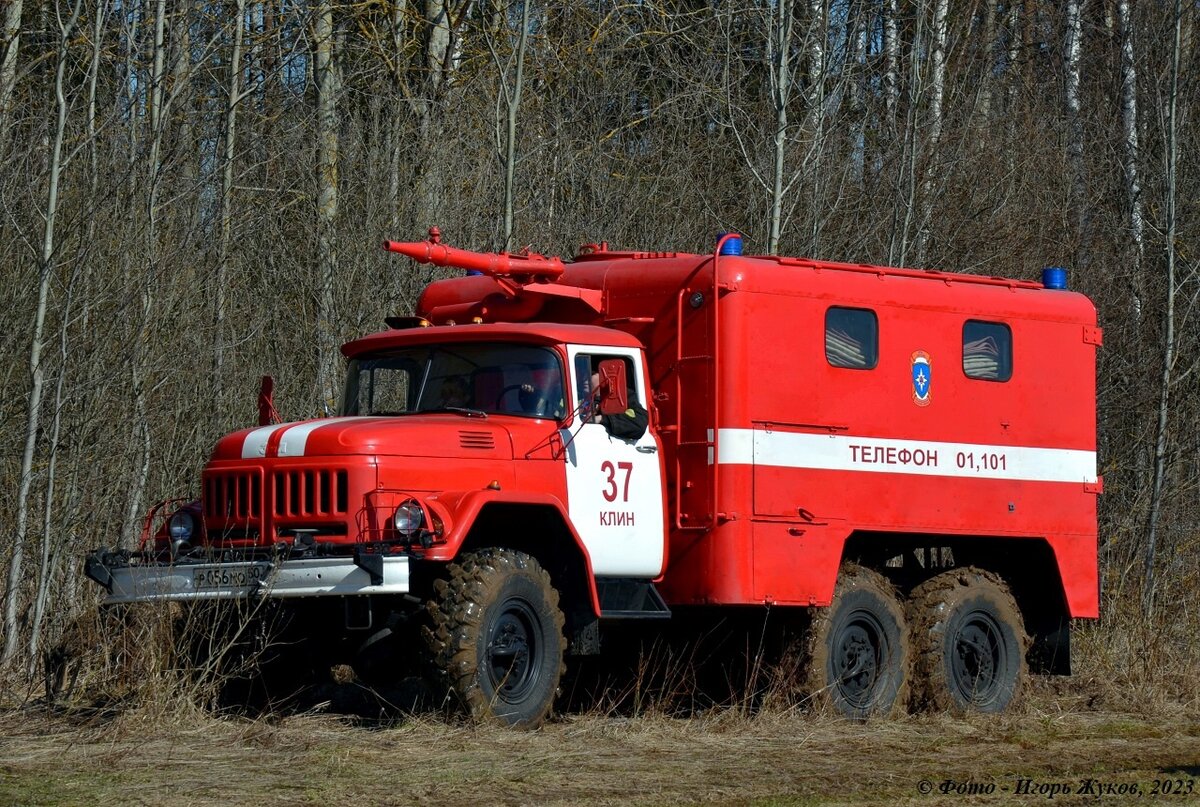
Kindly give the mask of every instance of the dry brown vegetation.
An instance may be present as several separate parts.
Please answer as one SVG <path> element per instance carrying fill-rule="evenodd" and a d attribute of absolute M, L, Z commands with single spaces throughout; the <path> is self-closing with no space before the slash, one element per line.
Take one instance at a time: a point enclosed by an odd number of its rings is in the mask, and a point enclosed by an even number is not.
<path fill-rule="evenodd" d="M 533 733 L 469 726 L 437 719 L 414 719 L 368 728 L 319 711 L 277 719 L 220 719 L 184 709 L 169 715 L 131 711 L 112 718 L 81 714 L 11 713 L 0 720 L 0 802 L 24 804 L 215 804 L 238 803 L 402 804 L 657 804 L 687 802 L 758 804 L 973 804 L 1035 803 L 1046 799 L 1015 799 L 1011 791 L 1023 779 L 1076 786 L 1086 778 L 1150 789 L 1156 779 L 1200 780 L 1200 711 L 1171 703 L 1134 714 L 1122 708 L 1075 709 L 1081 694 L 1041 691 L 1016 713 L 996 718 L 917 717 L 861 724 L 781 710 L 750 717 L 735 709 L 718 709 L 685 720 L 653 713 L 631 718 L 591 714 L 566 716 Z M 998 785 L 996 794 L 973 797 L 919 793 L 922 779 L 939 785 L 947 780 Z M 1096 803 L 1089 799 L 1059 797 L 1053 804 Z M 1167 803 L 1194 803 L 1199 793 Z"/>
<path fill-rule="evenodd" d="M 1200 788 L 1200 667 L 1189 646 L 1178 647 L 1149 634 L 1128 636 L 1141 650 L 1109 646 L 1111 632 L 1101 625 L 1078 633 L 1076 674 L 1068 678 L 1035 677 L 1015 710 L 1000 716 L 911 715 L 859 723 L 813 711 L 791 662 L 749 669 L 731 697 L 717 704 L 699 686 L 700 667 L 717 662 L 711 652 L 651 645 L 632 675 L 610 674 L 596 693 L 568 692 L 570 707 L 536 732 L 473 724 L 432 702 L 401 709 L 396 687 L 371 688 L 347 675 L 262 711 L 199 708 L 245 670 L 234 664 L 207 678 L 182 669 L 176 636 L 180 614 L 147 612 L 125 622 L 126 643 L 95 643 L 69 697 L 54 705 L 36 698 L 0 717 L 0 803 L 29 804 L 286 804 L 662 804 L 667 803 L 921 805 L 1036 803 L 1046 796 L 1016 794 L 1022 780 L 1078 790 L 1084 780 L 1138 787 L 1147 794 L 1138 803 L 1200 803 L 1200 794 L 1153 798 L 1151 788 L 1178 781 Z M 968 796 L 938 791 L 946 782 L 996 790 Z M 1093 796 L 1056 794 L 1055 804 L 1096 803 Z"/>

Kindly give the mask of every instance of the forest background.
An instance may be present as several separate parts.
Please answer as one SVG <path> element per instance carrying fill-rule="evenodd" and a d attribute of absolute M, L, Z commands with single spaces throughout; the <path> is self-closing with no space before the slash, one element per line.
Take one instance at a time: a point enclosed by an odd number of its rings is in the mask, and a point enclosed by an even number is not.
<path fill-rule="evenodd" d="M 30 691 L 42 652 L 99 597 L 80 569 L 85 550 L 134 543 L 149 504 L 193 490 L 216 437 L 256 421 L 259 376 L 275 375 L 278 408 L 289 421 L 325 412 L 338 384 L 338 344 L 412 308 L 419 289 L 436 274 L 380 251 L 380 239 L 421 240 L 435 223 L 454 246 L 571 254 L 579 244 L 606 240 L 616 248 L 709 251 L 719 230 L 742 231 L 750 251 L 1033 279 L 1049 264 L 1069 267 L 1072 286 L 1095 300 L 1106 335 L 1099 368 L 1102 620 L 1080 636 L 1091 667 L 1132 685 L 1196 691 L 1200 451 L 1200 284 L 1196 261 L 1200 227 L 1195 0 L 708 0 L 361 0 L 4 0 L 0 36 L 0 423 L 0 561 L 3 608 L 2 674 L 10 694 Z"/>

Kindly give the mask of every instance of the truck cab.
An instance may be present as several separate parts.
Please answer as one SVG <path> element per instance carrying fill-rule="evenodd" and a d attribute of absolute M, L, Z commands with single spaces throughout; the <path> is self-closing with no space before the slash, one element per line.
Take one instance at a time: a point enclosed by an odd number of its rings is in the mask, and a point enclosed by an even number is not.
<path fill-rule="evenodd" d="M 540 634 L 546 692 L 554 692 L 566 640 L 576 636 L 576 650 L 595 650 L 594 625 L 605 609 L 668 614 L 651 585 L 666 567 L 664 477 L 659 438 L 645 423 L 638 436 L 615 434 L 605 420 L 635 410 L 652 412 L 643 348 L 627 334 L 595 326 L 474 324 L 393 328 L 347 344 L 344 392 L 337 416 L 292 423 L 272 423 L 231 433 L 218 442 L 202 475 L 202 499 L 171 514 L 155 536 L 146 536 L 141 553 L 108 553 L 89 558 L 88 573 L 107 586 L 109 604 L 153 599 L 200 600 L 265 596 L 280 598 L 353 597 L 346 626 L 382 624 L 404 600 L 437 601 L 436 588 L 455 573 L 447 567 L 485 549 L 513 566 L 518 580 L 553 593 L 554 604 L 538 609 L 523 602 L 496 616 L 527 654 Z M 501 686 L 517 656 L 505 650 L 500 661 L 492 658 L 493 688 Z M 545 713 L 545 693 L 535 706 L 504 714 L 518 722 Z M 495 691 L 478 710 L 495 711 Z"/>

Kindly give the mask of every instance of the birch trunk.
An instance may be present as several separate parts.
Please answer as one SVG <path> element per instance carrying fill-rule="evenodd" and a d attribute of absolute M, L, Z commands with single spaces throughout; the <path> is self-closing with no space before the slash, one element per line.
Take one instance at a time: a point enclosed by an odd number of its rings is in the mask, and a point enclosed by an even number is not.
<path fill-rule="evenodd" d="M 151 281 L 158 271 L 159 249 L 157 238 L 157 201 L 161 175 L 161 155 L 162 151 L 165 61 L 164 33 L 165 27 L 165 0 L 157 0 L 154 19 L 151 81 L 149 103 L 150 142 L 147 161 L 146 238 L 144 253 L 148 260 L 137 281 L 141 309 L 134 315 L 133 343 L 129 366 L 130 387 L 133 403 L 130 423 L 129 446 L 136 447 L 135 474 L 128 494 L 123 533 L 123 545 L 129 549 L 134 545 L 140 525 L 145 491 L 149 477 L 151 450 L 144 372 L 144 366 L 148 335 L 147 330 L 153 304 Z"/>
<path fill-rule="evenodd" d="M 851 168 L 852 180 L 857 187 L 863 188 L 866 158 L 867 103 L 870 78 L 867 67 L 867 28 L 868 18 L 865 13 L 860 12 L 853 35 L 853 68 L 856 72 L 852 92 L 852 119 Z"/>
<path fill-rule="evenodd" d="M 337 257 L 335 230 L 338 205 L 338 142 L 336 98 L 336 77 L 334 67 L 332 6 L 329 0 L 321 0 L 317 7 L 315 26 L 315 66 L 317 85 L 318 190 L 316 212 L 319 288 L 317 318 L 318 340 L 318 384 L 325 414 L 331 414 L 336 410 L 337 394 L 336 367 L 337 344 L 333 318 L 333 286 L 337 271 Z"/>
<path fill-rule="evenodd" d="M 27 675 L 32 680 L 36 672 L 42 628 L 59 553 L 54 545 L 54 515 L 58 512 L 56 506 L 56 493 L 57 471 L 65 399 L 64 388 L 69 360 L 69 331 L 75 284 L 78 274 L 77 268 L 68 282 L 59 335 L 59 373 L 55 386 L 52 422 L 48 449 L 47 478 L 44 502 L 41 554 L 37 589 L 33 610 L 28 648 Z"/>
<path fill-rule="evenodd" d="M 514 81 L 511 92 L 502 77 L 502 87 L 506 102 L 506 136 L 504 158 L 505 179 L 504 192 L 504 250 L 510 252 L 513 248 L 514 190 L 514 180 L 517 157 L 517 130 L 518 116 L 523 86 L 525 57 L 528 38 L 530 0 L 523 0 L 522 5 L 521 28 L 518 39 Z"/>
<path fill-rule="evenodd" d="M 1138 138 L 1137 76 L 1135 54 L 1134 29 L 1129 0 L 1117 0 L 1117 11 L 1121 50 L 1121 95 L 1124 169 L 1127 200 L 1129 207 L 1130 240 L 1133 248 L 1130 284 L 1134 333 L 1140 335 L 1144 296 L 1145 296 L 1142 270 L 1144 255 L 1144 223 L 1140 177 L 1140 152 Z"/>
<path fill-rule="evenodd" d="M 23 4 L 23 0 L 8 0 L 4 10 L 3 27 L 0 31 L 0 151 L 4 149 L 12 117 L 10 108 L 16 81 Z"/>
<path fill-rule="evenodd" d="M 82 6 L 82 0 L 75 0 L 71 15 L 65 23 L 61 22 L 54 87 L 56 116 L 42 243 L 38 263 L 39 285 L 29 357 L 31 384 L 28 400 L 25 441 L 22 457 L 13 540 L 12 556 L 8 572 L 4 606 L 5 641 L 0 666 L 7 666 L 13 659 L 20 641 L 21 627 L 18 614 L 22 589 L 22 568 L 28 528 L 31 492 L 34 473 L 34 456 L 37 447 L 45 372 L 42 359 L 45 323 L 53 274 L 55 247 L 55 227 L 58 211 L 59 185 L 63 169 L 63 148 L 69 107 L 64 90 L 64 76 L 68 59 L 69 43 Z"/>
<path fill-rule="evenodd" d="M 768 254 L 777 254 L 781 237 L 788 116 L 788 103 L 790 99 L 792 67 L 789 58 L 794 22 L 794 0 L 782 0 L 771 5 L 770 30 L 768 36 L 769 60 L 772 67 L 771 97 L 774 110 L 773 155 L 768 246 Z"/>
<path fill-rule="evenodd" d="M 1020 69 L 1020 61 L 1022 57 L 1022 35 L 1021 28 L 1022 18 L 1020 2 L 1010 2 L 1008 10 L 1007 34 L 1008 42 L 1006 72 L 1007 93 L 1005 115 L 1006 124 L 1005 157 L 1007 174 L 1015 180 L 1016 174 L 1016 159 L 1017 117 L 1016 112 L 1019 102 L 1022 73 Z"/>
<path fill-rule="evenodd" d="M 906 106 L 906 117 L 898 170 L 897 184 L 903 204 L 894 205 L 891 237 L 889 242 L 888 263 L 894 266 L 906 266 L 910 244 L 909 235 L 916 212 L 918 184 L 918 166 L 919 144 L 917 138 L 917 105 L 916 90 L 921 84 L 921 43 L 924 37 L 925 14 L 917 14 L 912 46 L 909 52 L 908 72 L 909 101 Z"/>
<path fill-rule="evenodd" d="M 245 0 L 234 0 L 233 44 L 230 58 L 222 165 L 223 166 L 217 267 L 213 293 L 214 316 L 212 398 L 212 412 L 222 412 L 224 366 L 226 306 L 226 285 L 228 281 L 232 232 L 232 202 L 237 115 L 240 98 L 240 84 L 245 8 Z"/>
<path fill-rule="evenodd" d="M 89 198 L 96 199 L 98 195 L 100 175 L 97 130 L 97 100 L 99 69 L 102 52 L 102 38 L 105 24 L 109 15 L 110 5 L 106 0 L 100 0 L 95 8 L 92 32 L 92 48 L 88 86 L 87 125 L 90 164 L 89 185 L 90 193 Z M 88 221 L 88 243 L 94 243 L 96 228 L 96 218 L 93 214 Z"/>
<path fill-rule="evenodd" d="M 175 46 L 172 50 L 173 58 L 170 68 L 172 87 L 172 96 L 179 94 L 182 88 L 189 85 L 192 79 L 192 44 L 190 25 L 195 5 L 192 1 L 181 5 L 171 36 Z M 184 114 L 177 119 L 175 137 L 180 153 L 191 155 L 196 153 L 195 138 L 189 116 Z M 189 159 L 184 162 L 181 174 L 181 186 L 188 187 L 195 183 L 199 173 L 195 160 Z M 187 219 L 195 220 L 194 213 Z"/>
<path fill-rule="evenodd" d="M 824 150 L 825 124 L 826 58 L 825 45 L 828 32 L 825 0 L 810 0 L 809 61 L 810 89 L 808 100 L 808 129 L 813 132 L 812 145 L 803 166 L 806 187 L 810 195 L 810 231 L 808 254 L 817 255 L 820 251 L 819 239 L 822 216 L 821 204 L 823 176 L 821 165 Z"/>
<path fill-rule="evenodd" d="M 1155 592 L 1155 568 L 1159 527 L 1167 470 L 1170 394 L 1175 356 L 1176 244 L 1176 188 L 1178 153 L 1178 106 L 1182 19 L 1183 13 L 1181 0 L 1174 0 L 1174 28 L 1171 75 L 1168 100 L 1167 139 L 1166 148 L 1167 158 L 1165 214 L 1167 271 L 1166 284 L 1167 291 L 1164 310 L 1163 363 L 1160 384 L 1154 456 L 1153 478 L 1144 561 L 1143 608 L 1148 617 L 1153 613 Z"/>
<path fill-rule="evenodd" d="M 929 112 L 929 135 L 923 151 L 926 161 L 920 196 L 922 206 L 916 248 L 916 260 L 919 265 L 926 266 L 935 195 L 934 190 L 934 181 L 939 160 L 939 148 L 943 125 L 943 112 L 946 60 L 948 0 L 935 0 L 933 15 Z"/>
<path fill-rule="evenodd" d="M 1086 272 L 1090 262 L 1088 258 L 1089 236 L 1088 200 L 1086 190 L 1083 132 L 1080 89 L 1081 83 L 1082 23 L 1081 4 L 1086 0 L 1067 0 L 1066 8 L 1065 63 L 1065 101 L 1067 124 L 1067 152 L 1071 186 L 1071 203 L 1076 212 L 1078 247 L 1077 260 L 1080 270 Z"/>
<path fill-rule="evenodd" d="M 419 146 L 418 187 L 419 215 L 424 216 L 427 224 L 435 224 L 441 212 L 441 180 L 436 158 L 437 108 L 443 91 L 444 71 L 450 51 L 451 31 L 451 20 L 448 0 L 424 0 L 425 45 L 424 56 L 425 81 L 422 96 L 416 106 L 418 122 Z"/>
<path fill-rule="evenodd" d="M 392 35 L 391 72 L 393 97 L 392 102 L 393 109 L 392 124 L 387 133 L 387 142 L 389 158 L 388 186 L 389 190 L 389 217 L 392 233 L 398 234 L 401 226 L 400 213 L 403 161 L 399 140 L 399 136 L 403 122 L 400 100 L 405 94 L 404 70 L 405 50 L 405 32 L 407 4 L 404 0 L 395 0 L 392 7 Z"/>
<path fill-rule="evenodd" d="M 449 3 L 445 0 L 425 0 L 425 21 L 427 28 L 427 39 L 425 55 L 425 68 L 427 72 L 427 85 L 430 102 L 440 94 L 451 40 L 451 21 Z"/>
<path fill-rule="evenodd" d="M 997 49 L 997 0 L 986 0 L 984 28 L 982 36 L 983 44 L 984 63 L 980 83 L 980 91 L 975 128 L 980 129 L 986 129 L 990 123 L 991 114 L 993 87 L 993 72 Z"/>
<path fill-rule="evenodd" d="M 899 13 L 897 0 L 885 0 L 883 6 L 883 34 L 884 64 L 883 87 L 887 119 L 894 132 L 896 121 L 896 110 L 899 98 L 899 86 L 898 81 L 900 50 L 897 18 Z"/>

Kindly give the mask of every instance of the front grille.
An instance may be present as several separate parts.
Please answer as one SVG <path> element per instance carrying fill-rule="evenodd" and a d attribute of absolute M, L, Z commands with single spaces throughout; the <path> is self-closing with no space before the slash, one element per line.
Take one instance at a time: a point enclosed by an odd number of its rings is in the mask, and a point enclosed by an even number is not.
<path fill-rule="evenodd" d="M 206 475 L 204 482 L 204 514 L 207 519 L 220 521 L 234 519 L 240 520 L 255 519 L 261 517 L 262 483 L 261 472 L 254 470 L 249 471 L 216 472 Z"/>
<path fill-rule="evenodd" d="M 272 476 L 273 498 L 273 510 L 276 517 L 290 518 L 320 515 L 333 515 L 346 514 L 348 507 L 348 484 L 346 471 L 321 469 L 301 470 L 275 471 Z"/>

